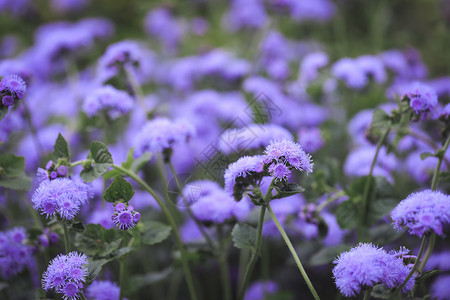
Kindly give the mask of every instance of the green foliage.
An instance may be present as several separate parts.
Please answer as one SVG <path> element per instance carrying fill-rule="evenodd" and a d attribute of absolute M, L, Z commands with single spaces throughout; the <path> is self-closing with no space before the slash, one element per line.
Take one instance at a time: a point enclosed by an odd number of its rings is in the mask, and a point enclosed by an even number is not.
<path fill-rule="evenodd" d="M 70 156 L 69 154 L 69 150 L 67 142 L 60 132 L 53 147 L 53 155 L 55 159 L 60 159 L 60 158 L 69 160 Z"/>
<path fill-rule="evenodd" d="M 122 167 L 135 173 L 139 172 L 151 159 L 153 155 L 149 152 L 144 153 L 143 155 L 135 159 L 133 155 L 134 151 L 134 148 L 131 148 L 128 153 L 126 161 L 121 164 Z M 122 173 L 118 170 L 113 169 L 107 172 L 103 176 L 106 180 L 112 178 L 121 174 Z"/>
<path fill-rule="evenodd" d="M 170 236 L 171 231 L 171 227 L 165 224 L 155 221 L 149 221 L 145 223 L 144 224 L 144 230 L 142 234 L 141 239 L 142 243 L 146 245 L 154 245 L 160 243 L 165 240 Z"/>
<path fill-rule="evenodd" d="M 7 188 L 18 190 L 22 190 L 26 191 L 31 188 L 31 178 L 27 177 L 24 171 L 25 163 L 24 157 L 15 156 L 14 154 L 4 154 L 0 156 L 0 186 Z"/>
<path fill-rule="evenodd" d="M 104 199 L 108 202 L 114 203 L 115 201 L 127 202 L 132 198 L 135 193 L 135 192 L 131 184 L 122 177 L 118 175 L 106 190 L 104 194 Z"/>
<path fill-rule="evenodd" d="M 232 231 L 232 238 L 234 246 L 240 249 L 252 249 L 252 251 L 254 251 L 256 243 L 256 236 L 257 234 L 256 229 L 249 225 L 243 223 L 239 223 L 234 226 L 234 227 Z"/>
<path fill-rule="evenodd" d="M 97 258 L 105 258 L 112 254 L 112 253 L 117 252 L 120 248 L 123 238 L 120 232 L 114 229 L 106 229 L 102 226 L 98 224 L 89 224 L 85 226 L 85 231 L 76 235 L 75 244 L 81 251 L 90 256 L 93 256 Z"/>
<path fill-rule="evenodd" d="M 80 175 L 86 182 L 91 182 L 96 179 L 102 176 L 113 164 L 113 160 L 111 155 L 106 145 L 100 142 L 93 142 L 90 147 L 90 151 L 88 155 L 88 160 L 93 161 L 94 165 L 90 163 L 83 165 L 83 169 Z"/>
<path fill-rule="evenodd" d="M 278 199 L 291 196 L 305 191 L 305 189 L 299 185 L 295 183 L 287 183 L 283 181 L 275 183 L 275 188 L 277 192 L 277 194 L 272 198 L 274 199 Z"/>

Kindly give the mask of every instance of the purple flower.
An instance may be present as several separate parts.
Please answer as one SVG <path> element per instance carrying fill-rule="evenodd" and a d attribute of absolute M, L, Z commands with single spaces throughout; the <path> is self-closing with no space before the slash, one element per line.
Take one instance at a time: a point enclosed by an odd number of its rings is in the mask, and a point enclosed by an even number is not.
<path fill-rule="evenodd" d="M 349 88 L 356 89 L 361 89 L 366 86 L 367 82 L 368 81 L 364 71 L 357 62 L 356 60 L 349 58 L 342 58 L 336 62 L 332 67 L 331 71 L 334 77 L 344 81 Z"/>
<path fill-rule="evenodd" d="M 233 217 L 237 206 L 237 202 L 227 193 L 221 189 L 217 189 L 211 193 L 201 197 L 191 206 L 191 210 L 194 216 L 199 220 L 204 222 L 223 223 L 228 219 Z"/>
<path fill-rule="evenodd" d="M 263 156 L 244 156 L 239 159 L 235 162 L 229 165 L 225 172 L 224 176 L 225 184 L 225 189 L 228 193 L 233 195 L 236 200 L 241 200 L 246 187 L 255 183 L 255 180 L 261 178 L 263 170 Z"/>
<path fill-rule="evenodd" d="M 53 289 L 58 293 L 63 294 L 63 298 L 66 300 L 72 300 L 79 299 L 79 294 L 82 290 L 88 274 L 87 266 L 88 262 L 87 255 L 73 251 L 66 255 L 59 255 L 50 262 L 47 270 L 43 273 L 42 284 L 43 289 L 46 291 Z"/>
<path fill-rule="evenodd" d="M 300 66 L 299 77 L 303 82 L 310 82 L 317 79 L 319 69 L 324 67 L 328 64 L 329 60 L 328 55 L 324 52 L 314 52 L 306 55 L 303 59 Z"/>
<path fill-rule="evenodd" d="M 101 224 L 104 228 L 109 229 L 115 226 L 111 218 L 111 214 L 113 213 L 113 209 L 109 206 L 106 208 L 101 209 L 99 208 L 95 209 L 90 216 L 88 220 L 88 223 L 97 224 Z"/>
<path fill-rule="evenodd" d="M 333 274 L 336 285 L 342 294 L 347 297 L 357 296 L 363 287 L 369 287 L 378 284 L 383 284 L 387 288 L 397 287 L 403 283 L 409 273 L 410 269 L 403 264 L 403 259 L 396 256 L 396 253 L 387 253 L 386 251 L 371 244 L 360 243 L 358 246 L 346 252 L 340 254 L 338 258 L 332 263 L 336 264 L 333 270 Z M 403 290 L 405 292 L 411 290 L 414 284 L 414 275 L 407 283 Z"/>
<path fill-rule="evenodd" d="M 403 87 L 401 93 L 401 98 L 406 97 L 410 100 L 410 105 L 413 110 L 417 113 L 432 110 L 438 103 L 438 99 L 435 91 L 430 87 L 424 84 L 418 82 L 414 82 Z"/>
<path fill-rule="evenodd" d="M 224 153 L 228 154 L 234 152 L 239 152 L 243 150 L 247 150 L 265 148 L 271 140 L 276 140 L 283 139 L 292 140 L 292 135 L 289 131 L 282 127 L 274 124 L 249 124 L 242 128 L 230 129 L 226 130 L 219 138 L 219 149 Z"/>
<path fill-rule="evenodd" d="M 53 216 L 57 213 L 62 218 L 68 220 L 73 219 L 80 209 L 80 206 L 86 204 L 90 196 L 88 187 L 81 179 L 55 178 L 57 179 L 42 181 L 34 193 L 31 200 L 34 208 L 47 216 Z"/>
<path fill-rule="evenodd" d="M 87 289 L 87 298 L 90 300 L 119 300 L 120 293 L 120 289 L 118 285 L 115 283 L 110 281 L 104 280 L 95 280 Z"/>
<path fill-rule="evenodd" d="M 336 12 L 336 8 L 333 2 L 328 0 L 317 0 L 313 1 L 307 0 L 287 0 L 288 4 L 290 8 L 292 19 L 299 21 L 311 21 L 322 22 L 330 20 Z"/>
<path fill-rule="evenodd" d="M 20 76 L 13 74 L 8 75 L 4 76 L 0 82 L 0 95 L 4 95 L 2 101 L 6 101 L 10 103 L 11 99 L 5 100 L 5 96 L 9 96 L 16 100 L 22 99 L 27 87 L 25 82 Z"/>
<path fill-rule="evenodd" d="M 10 279 L 14 276 L 23 271 L 27 267 L 31 269 L 34 267 L 33 247 L 25 244 L 26 237 L 28 237 L 24 228 L 22 227 L 17 227 L 7 231 L 0 232 L 0 277 L 6 280 Z"/>
<path fill-rule="evenodd" d="M 441 300 L 450 300 L 450 275 L 443 275 L 441 276 L 440 276 L 435 280 L 431 286 L 431 291 L 432 299 Z"/>
<path fill-rule="evenodd" d="M 233 31 L 236 31 L 245 28 L 249 28 L 254 29 L 261 28 L 267 21 L 267 14 L 264 8 L 263 1 L 259 0 L 232 0 L 230 10 L 227 15 L 225 19 L 227 23 L 226 25 Z"/>
<path fill-rule="evenodd" d="M 247 290 L 245 295 L 244 300 L 262 300 L 267 299 L 267 296 L 275 294 L 279 289 L 277 284 L 273 281 L 258 281 L 260 282 L 255 282 L 250 285 Z"/>
<path fill-rule="evenodd" d="M 141 217 L 140 213 L 134 210 L 134 207 L 128 204 L 121 203 L 117 203 L 115 207 L 115 210 L 111 217 L 111 218 L 116 226 L 120 228 L 122 230 L 127 230 L 132 228 L 137 224 Z"/>
<path fill-rule="evenodd" d="M 311 156 L 304 151 L 300 145 L 294 142 L 285 139 L 283 140 L 279 140 L 271 141 L 269 145 L 266 147 L 264 159 L 264 163 L 268 165 L 272 176 L 281 179 L 278 175 L 285 173 L 284 179 L 287 174 L 285 171 L 282 171 L 279 164 L 285 165 L 288 170 L 295 169 L 302 171 L 306 171 L 307 173 L 311 173 L 314 165 L 312 161 Z"/>
<path fill-rule="evenodd" d="M 156 37 L 163 46 L 165 50 L 172 52 L 176 50 L 183 36 L 183 29 L 180 23 L 173 17 L 168 9 L 164 8 L 158 8 L 153 10 L 148 13 L 145 19 L 145 28 L 150 35 Z"/>
<path fill-rule="evenodd" d="M 360 68 L 364 73 L 367 76 L 371 76 L 374 80 L 376 83 L 380 84 L 384 83 L 387 79 L 387 74 L 384 66 L 382 61 L 378 57 L 369 55 L 364 55 L 357 58 L 356 61 Z"/>
<path fill-rule="evenodd" d="M 298 135 L 298 139 L 299 143 L 306 152 L 313 153 L 319 150 L 323 147 L 325 143 L 320 129 L 315 127 L 311 127 L 313 128 L 303 128 L 299 130 Z"/>
<path fill-rule="evenodd" d="M 126 114 L 131 111 L 134 106 L 134 102 L 130 95 L 123 91 L 115 89 L 113 86 L 108 85 L 96 89 L 89 93 L 84 100 L 82 108 L 85 113 L 90 117 L 97 115 L 101 111 L 105 111 L 111 119 L 115 119 Z"/>
<path fill-rule="evenodd" d="M 438 235 L 442 235 L 443 225 L 450 222 L 450 197 L 438 191 L 425 190 L 420 192 L 410 194 L 407 198 L 401 201 L 391 213 L 391 216 L 393 220 L 394 230 L 402 231 L 404 226 L 408 227 L 409 233 L 420 237 L 427 233 L 432 231 Z"/>
<path fill-rule="evenodd" d="M 195 130 L 189 122 L 182 120 L 172 121 L 166 118 L 160 117 L 146 123 L 136 136 L 134 141 L 135 149 L 135 155 L 139 156 L 146 152 L 156 153 L 171 149 L 178 143 L 186 143 L 189 139 L 195 135 Z"/>

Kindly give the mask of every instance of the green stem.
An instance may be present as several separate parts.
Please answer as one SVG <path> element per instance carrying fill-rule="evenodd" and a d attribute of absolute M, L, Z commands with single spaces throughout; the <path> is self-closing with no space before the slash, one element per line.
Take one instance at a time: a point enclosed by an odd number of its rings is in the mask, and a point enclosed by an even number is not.
<path fill-rule="evenodd" d="M 364 228 L 365 221 L 367 218 L 368 209 L 369 203 L 368 204 L 369 193 L 371 185 L 373 171 L 379 154 L 380 149 L 384 142 L 390 131 L 390 127 L 388 127 L 379 139 L 374 157 L 372 161 L 369 173 L 365 182 L 364 190 L 362 200 L 362 212 L 360 216 L 358 231 L 358 241 L 362 241 L 362 237 Z"/>
<path fill-rule="evenodd" d="M 279 222 L 271 207 L 269 203 L 267 203 L 267 208 L 273 220 L 281 234 L 294 259 L 300 272 L 315 300 L 320 300 L 320 299 L 309 278 L 296 252 L 290 240 L 282 226 Z"/>
<path fill-rule="evenodd" d="M 149 185 L 148 185 L 133 172 L 129 170 L 117 165 L 113 165 L 113 168 L 127 175 L 133 179 L 155 198 L 158 204 L 161 208 L 169 223 L 172 228 L 175 239 L 181 255 L 181 259 L 184 272 L 186 277 L 186 281 L 189 289 L 190 296 L 192 300 L 197 300 L 196 292 L 194 286 L 190 269 L 187 259 L 187 254 L 183 244 L 175 221 L 172 215 L 165 204 Z"/>
<path fill-rule="evenodd" d="M 124 285 L 125 277 L 125 257 L 123 257 L 119 259 L 119 283 L 120 291 L 119 300 L 122 300 L 123 298 L 123 292 L 125 284 Z"/>
<path fill-rule="evenodd" d="M 64 234 L 64 240 L 65 250 L 66 254 L 70 252 L 71 251 L 70 246 L 70 239 L 67 226 L 64 221 L 65 220 L 61 220 L 62 226 L 63 226 Z"/>
<path fill-rule="evenodd" d="M 85 160 L 80 160 L 70 163 L 70 167 L 74 167 L 78 165 L 81 165 L 87 162 L 92 162 L 92 161 L 88 159 L 83 159 Z"/>
<path fill-rule="evenodd" d="M 318 213 L 320 213 L 322 210 L 335 201 L 339 200 L 341 197 L 345 196 L 345 192 L 343 191 L 339 191 L 325 201 L 321 203 L 321 204 L 317 206 L 316 211 Z"/>
<path fill-rule="evenodd" d="M 237 299 L 240 300 L 244 299 L 246 289 L 249 283 L 251 274 L 252 274 L 254 267 L 259 256 L 260 251 L 262 242 L 262 231 L 264 222 L 264 218 L 266 209 L 266 204 L 261 206 L 260 215 L 258 224 L 256 241 L 255 248 L 248 263 L 244 273 L 242 284 L 238 291 L 238 295 Z M 274 180 L 272 180 L 269 187 L 267 192 L 264 197 L 264 203 L 268 203 L 272 197 L 272 193 Z"/>
<path fill-rule="evenodd" d="M 427 241 L 427 237 L 425 235 L 422 239 L 421 245 L 416 259 L 415 263 L 411 269 L 409 273 L 399 288 L 399 293 L 401 293 L 401 292 L 406 285 L 417 269 L 420 263 L 423 252 L 425 248 L 425 245 Z"/>
<path fill-rule="evenodd" d="M 371 293 L 372 289 L 372 287 L 368 287 L 365 292 L 363 300 L 369 300 L 370 298 Z"/>
<path fill-rule="evenodd" d="M 81 292 L 79 293 L 81 300 L 86 300 L 86 298 L 83 292 Z"/>
<path fill-rule="evenodd" d="M 167 163 L 176 182 L 177 188 L 182 198 L 185 202 L 186 210 L 190 218 L 193 220 L 208 244 L 211 249 L 215 249 L 214 243 L 213 242 L 204 228 L 204 227 L 201 223 L 194 215 L 189 205 L 189 203 L 187 203 L 186 199 L 183 193 L 183 186 L 182 186 L 176 171 L 171 160 L 170 159 Z"/>
<path fill-rule="evenodd" d="M 218 227 L 218 236 L 220 245 L 219 262 L 220 271 L 221 275 L 223 292 L 224 296 L 223 300 L 232 300 L 231 289 L 230 274 L 228 265 L 227 260 L 227 244 L 224 239 L 223 230 L 222 226 L 220 224 Z"/>
<path fill-rule="evenodd" d="M 441 166 L 446 152 L 448 149 L 450 142 L 450 135 L 449 135 L 442 149 L 441 155 L 438 158 L 438 162 L 434 171 L 433 176 L 431 187 L 432 190 L 435 191 L 437 189 L 439 181 L 440 171 Z"/>

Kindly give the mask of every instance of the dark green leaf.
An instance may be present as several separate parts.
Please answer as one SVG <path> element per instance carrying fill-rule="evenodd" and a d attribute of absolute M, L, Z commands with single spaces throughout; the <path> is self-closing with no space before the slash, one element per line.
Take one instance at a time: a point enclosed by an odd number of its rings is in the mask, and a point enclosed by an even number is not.
<path fill-rule="evenodd" d="M 419 277 L 416 280 L 416 284 L 421 282 L 438 274 L 442 272 L 442 270 L 431 270 L 424 273 Z"/>
<path fill-rule="evenodd" d="M 78 233 L 75 238 L 75 245 L 83 252 L 88 255 L 93 256 L 104 258 L 116 251 L 120 248 L 121 243 L 123 239 L 120 232 L 114 229 L 106 229 L 102 226 L 98 224 L 89 224 L 85 226 L 85 231 L 82 233 Z"/>
<path fill-rule="evenodd" d="M 53 153 L 55 159 L 61 158 L 65 158 L 69 159 L 70 158 L 69 154 L 69 150 L 67 142 L 60 132 L 53 147 L 54 150 Z"/>
<path fill-rule="evenodd" d="M 372 128 L 385 128 L 390 126 L 391 125 L 391 121 L 390 117 L 384 110 L 380 109 L 376 109 L 373 114 L 371 125 Z"/>
<path fill-rule="evenodd" d="M 169 237 L 171 231 L 171 227 L 165 224 L 158 222 L 154 221 L 150 221 L 145 223 L 145 230 L 141 238 L 141 242 L 144 244 L 149 245 L 153 245 L 159 243 L 163 241 Z"/>
<path fill-rule="evenodd" d="M 106 145 L 100 142 L 93 142 L 90 147 L 90 151 L 88 155 L 88 159 L 92 159 L 95 165 L 87 167 L 85 166 L 80 175 L 86 182 L 91 182 L 96 179 L 102 176 L 113 164 L 113 160 L 111 155 Z"/>
<path fill-rule="evenodd" d="M 84 232 L 85 228 L 83 224 L 80 222 L 74 222 L 70 224 L 69 225 L 68 227 L 70 231 L 77 232 Z"/>
<path fill-rule="evenodd" d="M 23 176 L 21 177 L 14 177 L 10 178 L 0 179 L 0 186 L 11 189 L 18 190 L 28 191 L 31 187 L 31 178 Z"/>
<path fill-rule="evenodd" d="M 18 156 L 13 155 L 15 154 L 4 154 L 0 156 L 0 177 L 15 177 L 24 174 L 24 172 L 25 162 L 24 157 Z"/>
<path fill-rule="evenodd" d="M 351 229 L 355 228 L 358 224 L 359 216 L 359 205 L 356 204 L 349 200 L 343 202 L 337 207 L 336 211 L 336 215 L 337 221 L 340 227 L 346 229 Z"/>
<path fill-rule="evenodd" d="M 420 155 L 421 160 L 424 160 L 429 157 L 436 156 L 432 153 L 428 152 L 424 152 L 420 154 Z"/>
<path fill-rule="evenodd" d="M 232 237 L 235 248 L 236 247 L 240 249 L 250 249 L 254 250 L 254 249 L 256 242 L 256 236 L 257 234 L 256 229 L 249 225 L 243 223 L 239 223 L 234 226 L 234 227 L 232 231 Z"/>
<path fill-rule="evenodd" d="M 295 183 L 289 183 L 279 182 L 281 183 L 275 185 L 277 192 L 276 197 L 275 195 L 274 199 L 278 199 L 291 196 L 305 191 L 305 189 L 299 185 Z"/>
<path fill-rule="evenodd" d="M 97 276 L 100 272 L 102 268 L 102 267 L 109 261 L 105 259 L 101 259 L 99 260 L 89 260 L 88 266 L 88 270 L 87 283 L 88 284 L 94 281 Z"/>
<path fill-rule="evenodd" d="M 108 202 L 115 203 L 113 202 L 119 201 L 128 202 L 133 196 L 135 192 L 131 184 L 122 177 L 121 176 L 117 176 L 111 184 L 106 190 L 104 194 L 104 199 Z"/>
<path fill-rule="evenodd" d="M 338 245 L 340 246 L 329 247 L 325 247 L 320 250 L 313 255 L 310 259 L 310 262 L 309 262 L 311 266 L 318 266 L 328 264 L 332 262 L 339 254 L 346 251 L 350 249 L 352 247 L 349 245 Z"/>
<path fill-rule="evenodd" d="M 130 285 L 128 291 L 132 293 L 142 288 L 147 286 L 161 281 L 167 279 L 171 275 L 172 275 L 174 271 L 174 267 L 169 267 L 167 268 L 162 270 L 158 272 L 150 273 L 143 275 L 137 275 L 132 277 L 129 283 Z"/>

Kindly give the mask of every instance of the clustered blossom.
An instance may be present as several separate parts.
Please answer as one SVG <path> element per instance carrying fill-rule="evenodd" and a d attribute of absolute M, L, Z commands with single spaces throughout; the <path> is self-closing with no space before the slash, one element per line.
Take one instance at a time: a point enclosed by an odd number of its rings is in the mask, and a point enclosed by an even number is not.
<path fill-rule="evenodd" d="M 34 193 L 31 200 L 35 209 L 46 215 L 46 217 L 55 216 L 56 212 L 61 218 L 68 220 L 73 219 L 79 211 L 81 206 L 87 203 L 90 197 L 88 185 L 78 178 L 73 179 L 67 178 L 54 178 L 56 179 L 42 181 Z"/>
<path fill-rule="evenodd" d="M 22 99 L 27 87 L 25 81 L 19 76 L 14 74 L 10 74 L 3 77 L 0 82 L 0 94 L 1 102 L 0 107 L 8 107 L 14 105 L 15 101 Z"/>
<path fill-rule="evenodd" d="M 265 151 L 264 164 L 268 166 L 268 169 L 271 175 L 277 179 L 283 180 L 289 178 L 291 174 L 291 170 L 295 169 L 309 173 L 312 172 L 313 163 L 310 155 L 305 152 L 299 144 L 288 140 L 278 140 L 276 141 L 272 141 L 267 147 Z"/>
<path fill-rule="evenodd" d="M 438 191 L 425 190 L 420 192 L 410 194 L 407 198 L 401 201 L 391 213 L 393 221 L 394 228 L 399 231 L 402 231 L 403 226 L 406 226 L 411 234 L 416 235 L 420 237 L 429 232 L 433 232 L 439 235 L 443 235 L 443 225 L 450 222 L 450 197 Z"/>
<path fill-rule="evenodd" d="M 439 276 L 433 283 L 431 287 L 431 291 L 432 299 L 443 300 L 450 300 L 450 275 L 446 274 L 448 275 Z"/>
<path fill-rule="evenodd" d="M 262 173 L 264 169 L 263 156 L 244 156 L 239 159 L 235 162 L 229 165 L 225 172 L 224 176 L 225 184 L 225 189 L 228 193 L 233 195 L 236 200 L 240 200 L 247 187 L 255 183 L 257 179 L 262 178 Z"/>
<path fill-rule="evenodd" d="M 63 294 L 63 298 L 66 300 L 70 300 L 79 299 L 79 294 L 82 290 L 88 274 L 87 266 L 88 262 L 87 256 L 85 254 L 74 251 L 66 255 L 59 255 L 52 260 L 43 275 L 42 282 L 42 286 L 45 291 L 48 291 L 53 288 L 58 293 Z"/>
<path fill-rule="evenodd" d="M 173 146 L 177 143 L 181 143 L 186 142 L 195 135 L 195 130 L 191 124 L 182 120 L 172 121 L 166 118 L 160 117 L 146 123 L 137 135 L 134 141 L 135 149 L 135 155 L 139 156 L 146 152 L 156 153 L 160 153 L 164 151 L 172 150 Z"/>
<path fill-rule="evenodd" d="M 39 182 L 41 182 L 45 180 L 53 180 L 53 179 L 66 177 L 68 174 L 68 168 L 64 165 L 57 166 L 54 162 L 50 160 L 50 161 L 47 162 L 45 169 L 39 168 L 38 167 L 37 175 Z"/>
<path fill-rule="evenodd" d="M 371 287 L 377 284 L 382 284 L 387 288 L 391 288 L 400 286 L 409 274 L 410 268 L 403 263 L 403 258 L 399 256 L 397 252 L 388 253 L 383 249 L 371 244 L 361 243 L 358 246 L 346 252 L 340 254 L 338 258 L 334 261 L 335 266 L 333 270 L 333 274 L 336 285 L 342 294 L 346 297 L 350 297 L 355 296 L 360 293 L 361 289 L 365 287 Z M 406 292 L 412 289 L 414 285 L 415 276 L 412 276 L 406 284 L 403 291 Z M 405 252 L 403 248 L 401 252 Z"/>
<path fill-rule="evenodd" d="M 274 295 L 279 289 L 278 285 L 273 281 L 260 281 L 254 283 L 249 286 L 245 295 L 244 300 L 256 300 L 267 299 L 269 295 Z"/>
<path fill-rule="evenodd" d="M 90 300 L 119 300 L 120 294 L 120 287 L 115 283 L 110 281 L 104 280 L 95 280 L 87 289 L 87 298 Z"/>
<path fill-rule="evenodd" d="M 438 105 L 438 98 L 434 89 L 424 84 L 417 82 L 415 82 L 403 87 L 401 95 L 402 97 L 406 97 L 409 99 L 411 108 L 417 113 L 428 111 L 430 111 Z"/>
<path fill-rule="evenodd" d="M 50 231 L 47 227 L 44 231 L 44 233 L 39 236 L 38 237 L 38 241 L 40 246 L 44 248 L 49 246 L 51 244 L 56 244 L 59 240 L 59 236 L 58 234 L 54 232 L 50 232 Z"/>
<path fill-rule="evenodd" d="M 134 106 L 134 102 L 131 96 L 127 93 L 116 89 L 109 85 L 107 85 L 96 89 L 89 93 L 87 97 L 84 100 L 82 108 L 88 117 L 92 117 L 96 115 L 101 111 L 105 111 L 111 119 L 115 119 L 121 116 L 126 114 L 131 111 Z"/>
<path fill-rule="evenodd" d="M 23 271 L 27 267 L 34 268 L 33 246 L 24 244 L 27 237 L 24 227 L 17 227 L 7 231 L 0 232 L 0 277 L 6 280 L 10 279 L 17 274 Z"/>
<path fill-rule="evenodd" d="M 122 230 L 127 230 L 133 228 L 139 221 L 141 217 L 140 213 L 134 210 L 134 208 L 132 205 L 121 203 L 116 203 L 114 212 L 111 217 L 111 218 L 116 226 L 120 228 Z"/>

